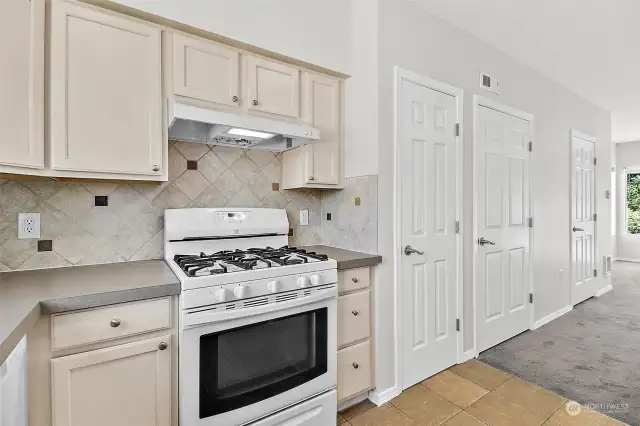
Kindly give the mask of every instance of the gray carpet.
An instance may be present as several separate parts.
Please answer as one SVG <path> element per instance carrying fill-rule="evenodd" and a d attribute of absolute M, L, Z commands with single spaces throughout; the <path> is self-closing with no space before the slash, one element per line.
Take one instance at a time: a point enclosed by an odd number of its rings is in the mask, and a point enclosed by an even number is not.
<path fill-rule="evenodd" d="M 585 404 L 622 404 L 602 408 L 594 407 L 605 414 L 632 425 L 640 425 L 640 264 L 616 262 L 613 267 L 613 290 L 599 298 L 592 298 L 580 304 L 567 314 L 534 331 L 528 331 L 482 353 L 478 359 L 572 400 Z"/>

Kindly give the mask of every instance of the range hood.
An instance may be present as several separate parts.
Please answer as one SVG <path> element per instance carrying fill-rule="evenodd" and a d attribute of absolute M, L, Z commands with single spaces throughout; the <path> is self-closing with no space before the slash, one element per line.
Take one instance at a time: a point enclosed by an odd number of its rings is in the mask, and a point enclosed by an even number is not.
<path fill-rule="evenodd" d="M 282 152 L 311 142 L 320 138 L 320 131 L 310 126 L 262 117 L 236 114 L 211 110 L 175 102 L 171 107 L 172 119 L 169 129 L 169 139 L 191 142 L 230 146 L 232 147 L 258 149 L 276 152 Z"/>

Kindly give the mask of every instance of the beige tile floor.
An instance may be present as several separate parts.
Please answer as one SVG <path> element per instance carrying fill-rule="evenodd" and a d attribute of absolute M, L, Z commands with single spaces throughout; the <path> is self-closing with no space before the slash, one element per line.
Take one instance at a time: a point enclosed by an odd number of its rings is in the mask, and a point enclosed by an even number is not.
<path fill-rule="evenodd" d="M 578 406 L 580 410 L 577 415 L 570 415 L 571 410 L 566 409 L 568 401 L 564 398 L 476 360 L 472 360 L 463 364 L 455 366 L 408 389 L 389 403 L 379 407 L 368 401 L 356 405 L 338 414 L 337 424 L 344 426 L 435 426 L 439 425 L 452 426 L 610 426 L 624 424 L 616 420 Z"/>

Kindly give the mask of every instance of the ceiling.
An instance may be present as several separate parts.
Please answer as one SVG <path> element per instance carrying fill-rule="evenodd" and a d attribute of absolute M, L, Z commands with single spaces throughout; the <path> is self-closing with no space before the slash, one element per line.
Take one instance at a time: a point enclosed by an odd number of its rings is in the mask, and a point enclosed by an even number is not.
<path fill-rule="evenodd" d="M 614 142 L 640 141 L 640 28 L 637 24 L 640 13 L 640 1 L 634 0 L 410 0 L 423 5 L 426 9 L 501 50 L 612 113 L 612 138 Z"/>

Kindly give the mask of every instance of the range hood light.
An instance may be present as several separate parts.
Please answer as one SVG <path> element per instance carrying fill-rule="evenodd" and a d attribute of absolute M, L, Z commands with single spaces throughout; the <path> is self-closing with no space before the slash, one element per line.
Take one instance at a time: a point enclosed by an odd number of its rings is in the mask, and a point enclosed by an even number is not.
<path fill-rule="evenodd" d="M 260 138 L 261 139 L 267 139 L 271 138 L 276 135 L 273 134 L 261 132 L 240 128 L 231 128 L 227 133 L 231 135 Z"/>

